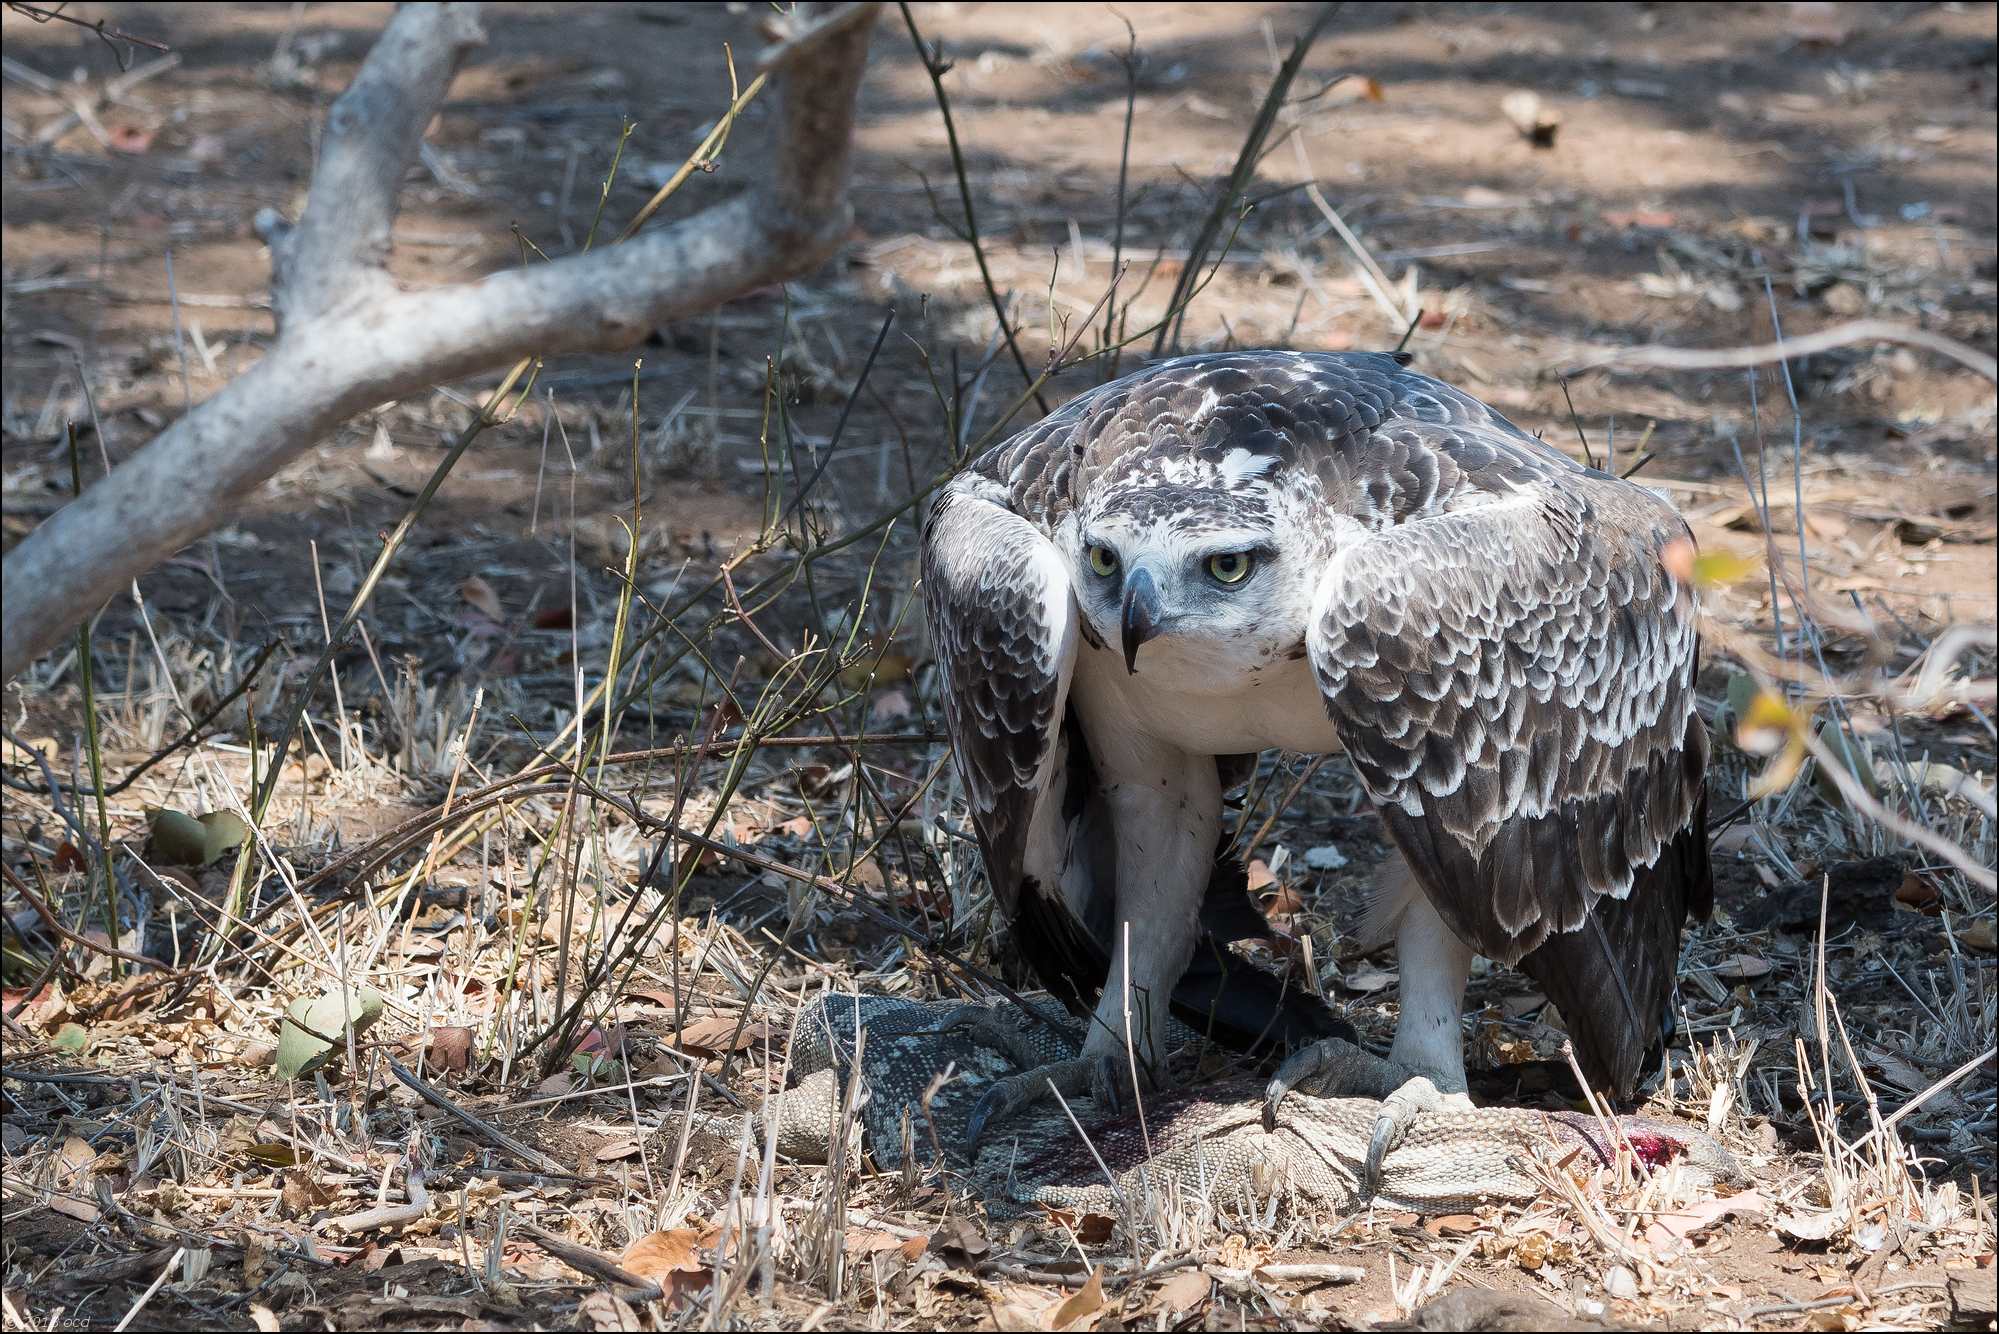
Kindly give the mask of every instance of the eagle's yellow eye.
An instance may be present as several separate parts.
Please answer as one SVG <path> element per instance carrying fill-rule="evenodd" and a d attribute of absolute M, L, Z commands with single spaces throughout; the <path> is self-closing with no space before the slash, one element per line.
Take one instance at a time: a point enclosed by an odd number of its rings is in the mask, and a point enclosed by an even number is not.
<path fill-rule="evenodd" d="M 1109 577 L 1117 572 L 1119 564 L 1117 554 L 1105 545 L 1093 545 L 1088 548 L 1087 556 L 1091 570 L 1100 577 Z"/>
<path fill-rule="evenodd" d="M 1241 583 L 1250 573 L 1253 562 L 1249 552 L 1235 552 L 1211 556 L 1207 563 L 1208 574 L 1220 583 L 1231 585 Z"/>

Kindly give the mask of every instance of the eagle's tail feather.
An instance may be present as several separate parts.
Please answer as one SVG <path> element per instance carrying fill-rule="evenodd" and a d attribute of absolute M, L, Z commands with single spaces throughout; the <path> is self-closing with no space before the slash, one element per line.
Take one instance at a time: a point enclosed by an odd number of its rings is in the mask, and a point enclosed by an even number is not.
<path fill-rule="evenodd" d="M 1712 893 L 1706 829 L 1707 801 L 1703 790 L 1690 821 L 1649 866 L 1638 869 L 1625 899 L 1601 898 L 1592 906 L 1592 920 L 1584 930 L 1553 934 L 1520 961 L 1520 968 L 1536 981 L 1562 1014 L 1584 1075 L 1593 1086 L 1628 1098 L 1666 1030 L 1677 971 L 1680 926 L 1689 914 L 1706 917 Z M 1624 1004 L 1604 1004 L 1607 989 L 1628 998 Z"/>

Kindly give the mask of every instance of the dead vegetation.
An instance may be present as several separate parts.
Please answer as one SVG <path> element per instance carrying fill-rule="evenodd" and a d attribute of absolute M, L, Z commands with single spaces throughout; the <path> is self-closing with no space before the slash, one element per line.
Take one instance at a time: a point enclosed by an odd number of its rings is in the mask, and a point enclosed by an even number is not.
<path fill-rule="evenodd" d="M 851 259 L 792 286 L 665 329 L 636 359 L 549 363 L 526 394 L 493 395 L 491 379 L 377 406 L 9 684 L 4 705 L 6 1327 L 991 1326 L 1045 1329 L 1366 1325 L 1469 1290 L 1554 1303 L 1526 1314 L 1756 1328 L 1932 1327 L 1973 1315 L 1994 1251 L 1994 410 L 1991 381 L 1933 349 L 1993 347 L 1992 9 L 1680 12 L 1346 13 L 1303 42 L 1316 16 L 1273 8 L 1260 28 L 1172 6 L 1130 16 L 924 5 L 884 15 L 861 105 Z M 1716 727 L 1718 915 L 1685 944 L 1678 1035 L 1647 1109 L 1700 1121 L 1752 1165 L 1755 1187 L 1721 1199 L 1630 1168 L 1580 1178 L 1551 1162 L 1540 1203 L 1439 1218 L 1179 1210 L 992 1226 L 945 1175 L 878 1171 L 837 1134 L 822 1166 L 785 1162 L 740 1113 L 784 1079 L 784 1041 L 799 1005 L 830 987 L 928 998 L 1020 987 L 984 897 L 931 691 L 911 555 L 920 496 L 978 447 L 1160 346 L 1391 346 L 1404 339 L 1422 368 L 1671 495 L 1695 526 L 1712 621 L 1702 707 Z M 153 26 L 107 6 L 113 24 L 175 48 L 122 74 L 97 37 L 8 14 L 5 518 L 8 545 L 271 346 L 251 213 L 286 198 L 314 125 L 383 22 L 365 10 L 238 11 Z M 500 12 L 417 157 L 392 264 L 420 284 L 534 262 L 636 212 L 732 103 L 719 43 L 747 35 L 725 12 Z M 1341 999 L 1366 1038 L 1387 1039 L 1399 982 L 1392 955 L 1357 956 L 1349 935 L 1381 836 L 1343 765 L 1266 756 L 1235 825 L 1298 981 Z M 1568 1105 L 1560 1017 L 1503 969 L 1473 979 L 1473 1056 L 1486 1100 Z M 1640 344 L 1729 349 L 1810 337 L 1859 317 L 1916 331 L 1914 346 L 1864 339 L 1722 370 L 1653 369 L 1607 355 Z M 666 212 L 704 208 L 763 169 L 746 148 L 743 167 L 696 174 Z M 1740 77 L 1648 60 L 1668 39 L 1741 64 Z M 688 86 L 656 89 L 659 44 L 678 46 Z M 1531 136 L 1500 109 L 1515 88 L 1538 93 Z M 607 95 L 641 105 L 628 135 Z"/>

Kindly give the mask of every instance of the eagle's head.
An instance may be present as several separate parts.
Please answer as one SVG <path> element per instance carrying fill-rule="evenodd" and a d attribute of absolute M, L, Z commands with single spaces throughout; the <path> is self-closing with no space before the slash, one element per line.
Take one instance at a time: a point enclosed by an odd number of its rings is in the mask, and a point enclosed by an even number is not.
<path fill-rule="evenodd" d="M 1251 669 L 1300 639 L 1310 598 L 1308 565 L 1297 531 L 1286 532 L 1283 497 L 1257 465 L 1275 458 L 1264 456 L 1248 461 L 1234 457 L 1175 478 L 1131 477 L 1100 483 L 1080 509 L 1072 533 L 1072 581 L 1082 611 L 1102 642 L 1120 648 L 1128 671 L 1138 672 L 1141 647 L 1155 640 L 1164 640 L 1149 656 L 1169 655 L 1177 666 L 1214 668 L 1225 675 Z"/>

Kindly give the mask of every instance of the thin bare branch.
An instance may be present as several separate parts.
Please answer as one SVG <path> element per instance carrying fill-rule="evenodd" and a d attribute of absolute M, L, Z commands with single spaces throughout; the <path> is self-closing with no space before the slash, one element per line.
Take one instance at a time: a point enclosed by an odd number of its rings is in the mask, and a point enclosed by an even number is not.
<path fill-rule="evenodd" d="M 1592 349 L 1587 360 L 1577 364 L 1577 369 L 1600 366 L 1675 369 L 1730 369 L 1770 364 L 1858 343 L 1875 342 L 1899 343 L 1924 348 L 1952 359 L 1990 379 L 1999 380 L 1999 362 L 1992 356 L 1946 335 L 1885 320 L 1861 320 L 1763 345 L 1714 349 L 1682 349 L 1653 345 L 1616 349 Z"/>

